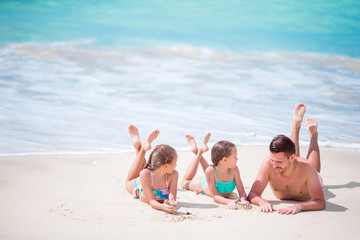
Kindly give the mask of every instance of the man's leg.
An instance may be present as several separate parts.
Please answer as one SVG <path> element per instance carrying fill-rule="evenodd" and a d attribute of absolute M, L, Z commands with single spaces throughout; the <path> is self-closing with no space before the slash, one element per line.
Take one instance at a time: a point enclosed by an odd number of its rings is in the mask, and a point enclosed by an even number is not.
<path fill-rule="evenodd" d="M 318 142 L 318 130 L 317 132 L 318 125 L 316 121 L 312 119 L 307 119 L 306 122 L 306 126 L 308 129 L 308 130 L 310 137 L 310 142 L 307 158 L 318 172 L 320 173 L 321 167 L 320 156 L 320 152 Z"/>
<path fill-rule="evenodd" d="M 293 120 L 292 125 L 291 140 L 294 142 L 295 146 L 295 156 L 300 157 L 299 137 L 299 134 L 304 115 L 306 111 L 306 106 L 303 104 L 299 104 L 294 108 L 293 113 Z"/>

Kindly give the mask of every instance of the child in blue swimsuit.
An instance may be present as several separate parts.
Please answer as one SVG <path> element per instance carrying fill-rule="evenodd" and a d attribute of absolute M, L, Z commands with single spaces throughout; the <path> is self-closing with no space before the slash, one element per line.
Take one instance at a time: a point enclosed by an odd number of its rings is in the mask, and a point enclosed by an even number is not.
<path fill-rule="evenodd" d="M 136 157 L 134 162 L 129 171 L 126 181 L 126 188 L 128 192 L 141 201 L 147 203 L 155 209 L 164 211 L 170 213 L 176 212 L 178 202 L 176 201 L 177 189 L 178 173 L 175 169 L 177 160 L 177 154 L 175 149 L 167 145 L 159 145 L 154 148 L 149 157 L 148 163 L 145 159 L 145 153 L 151 149 L 151 144 L 157 137 L 159 133 L 159 130 L 152 131 L 142 145 L 141 144 L 138 131 L 136 127 L 131 124 L 128 129 L 134 146 L 136 151 Z"/>
<path fill-rule="evenodd" d="M 186 137 L 191 149 L 195 156 L 186 171 L 183 179 L 181 183 L 182 188 L 193 191 L 200 192 L 212 197 L 216 203 L 227 205 L 231 209 L 240 209 L 238 208 L 251 209 L 251 204 L 247 201 L 247 197 L 240 177 L 240 173 L 236 163 L 238 159 L 237 156 L 237 148 L 233 143 L 226 141 L 217 142 L 213 147 L 211 153 L 211 159 L 214 165 L 209 165 L 203 157 L 202 154 L 208 150 L 207 143 L 211 135 L 210 133 L 205 135 L 202 143 L 198 149 L 194 137 L 188 134 Z M 205 176 L 201 179 L 194 179 L 199 165 L 200 164 L 205 174 Z M 236 188 L 239 194 L 239 198 L 235 199 L 230 198 L 235 188 Z"/>

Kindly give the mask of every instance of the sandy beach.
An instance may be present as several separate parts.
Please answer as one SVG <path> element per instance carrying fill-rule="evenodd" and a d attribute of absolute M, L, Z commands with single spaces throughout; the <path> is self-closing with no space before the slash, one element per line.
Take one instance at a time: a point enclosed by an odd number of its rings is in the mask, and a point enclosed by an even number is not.
<path fill-rule="evenodd" d="M 360 212 L 360 173 L 360 149 L 330 148 L 321 147 L 322 175 L 325 186 L 324 190 L 327 206 L 325 211 L 304 212 L 290 216 L 284 216 L 277 213 L 261 213 L 256 205 L 250 210 L 230 210 L 223 206 L 217 204 L 209 197 L 181 189 L 178 183 L 178 194 L 179 206 L 177 214 L 173 215 L 152 209 L 149 205 L 140 202 L 127 193 L 124 186 L 127 173 L 136 153 L 116 154 L 14 156 L 0 157 L 0 239 L 145 239 L 166 239 L 218 239 L 222 237 L 232 237 L 244 239 L 336 239 L 357 239 L 360 232 L 357 222 Z M 256 147 L 238 147 L 238 164 L 246 192 L 248 193 L 262 161 L 267 155 L 268 151 L 266 145 Z M 192 152 L 179 152 L 178 168 L 180 179 L 193 156 Z M 277 209 L 293 203 L 289 201 L 279 201 L 275 199 L 268 185 L 263 196 L 271 201 Z M 204 156 L 208 161 L 211 157 L 208 151 Z M 306 154 L 306 147 L 302 147 L 302 155 Z M 204 176 L 200 168 L 198 172 L 199 177 Z"/>
<path fill-rule="evenodd" d="M 360 215 L 360 0 L 334 1 L 225 1 L 122 1 L 118 0 L 58 1 L 0 1 L 0 168 L 0 240 L 193 240 L 222 240 L 229 237 L 238 240 L 309 240 L 360 240 L 360 228 L 357 222 Z M 279 133 L 300 141 L 302 158 L 306 156 L 309 142 L 316 149 L 319 144 L 326 210 L 302 212 L 295 215 L 282 215 L 277 212 L 263 214 L 255 204 L 251 209 L 229 210 L 226 205 L 219 205 L 210 197 L 182 189 L 180 183 L 194 155 L 189 148 L 195 144 L 185 136 L 191 134 L 199 145 L 209 131 L 212 137 L 207 142 L 209 148 L 224 139 L 238 146 L 238 166 L 245 191 L 248 195 L 262 162 L 269 155 L 268 144 Z M 177 212 L 169 215 L 133 198 L 125 189 L 126 176 L 136 156 L 133 144 L 138 145 L 137 134 L 144 147 L 166 144 L 178 149 L 177 170 L 179 174 L 177 189 Z M 306 194 L 302 187 L 304 178 L 312 180 L 302 163 L 286 173 L 296 173 L 296 178 L 284 175 L 278 178 L 289 184 L 274 187 L 279 192 Z M 279 201 L 268 185 L 262 196 L 277 209 L 293 205 L 296 201 Z M 156 174 L 146 176 L 154 183 L 163 176 Z M 285 166 L 280 153 L 273 163 Z M 221 166 L 216 174 L 225 182 L 224 173 Z M 314 183 L 312 196 L 322 193 Z M 172 161 L 169 168 L 158 169 L 170 173 L 175 165 Z M 201 178 L 205 175 L 200 166 L 196 177 Z M 209 150 L 203 156 L 211 164 Z M 174 190 L 174 180 L 168 178 L 168 182 Z M 227 166 L 236 161 L 232 154 Z M 163 181 L 156 190 L 165 188 Z M 142 187 L 146 189 L 146 182 L 142 180 Z M 224 189 L 233 183 L 224 183 Z"/>

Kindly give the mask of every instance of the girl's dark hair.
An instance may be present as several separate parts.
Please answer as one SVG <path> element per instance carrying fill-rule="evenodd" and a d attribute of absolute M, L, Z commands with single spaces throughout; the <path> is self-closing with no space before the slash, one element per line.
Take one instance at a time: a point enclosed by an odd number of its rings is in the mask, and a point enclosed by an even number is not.
<path fill-rule="evenodd" d="M 173 160 L 177 157 L 177 153 L 175 149 L 167 145 L 163 144 L 159 145 L 157 145 L 153 150 L 150 155 L 147 163 L 145 167 L 146 168 L 150 168 L 148 169 L 154 170 L 166 164 L 169 164 L 173 162 Z"/>
<path fill-rule="evenodd" d="M 212 147 L 211 154 L 211 159 L 213 163 L 214 166 L 218 166 L 217 165 L 224 157 L 226 157 L 230 156 L 231 152 L 234 147 L 236 147 L 235 144 L 232 143 L 228 141 L 219 141 Z"/>
<path fill-rule="evenodd" d="M 295 145 L 290 138 L 289 138 L 284 135 L 279 135 L 274 138 L 273 139 L 270 144 L 269 149 L 272 153 L 277 153 L 284 152 L 286 157 L 288 158 L 293 154 L 295 153 Z"/>

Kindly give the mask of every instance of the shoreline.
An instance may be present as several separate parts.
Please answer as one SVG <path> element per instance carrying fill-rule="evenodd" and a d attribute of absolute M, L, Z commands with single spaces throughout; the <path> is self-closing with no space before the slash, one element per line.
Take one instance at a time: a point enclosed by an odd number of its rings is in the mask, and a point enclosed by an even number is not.
<path fill-rule="evenodd" d="M 73 151 L 68 152 L 64 151 L 39 152 L 17 153 L 0 153 L 0 158 L 13 157 L 17 157 L 40 156 L 68 156 L 75 155 L 73 156 L 86 155 L 109 155 L 124 154 L 128 154 L 135 153 L 135 150 L 122 150 L 118 151 L 95 151 L 91 152 Z M 360 150 L 360 147 L 355 147 L 351 146 L 347 147 L 343 146 L 321 145 L 319 144 L 320 149 L 328 149 L 351 150 Z M 257 144 L 259 145 L 236 145 L 237 148 L 268 148 L 268 145 L 263 144 L 265 145 Z M 189 152 L 188 147 L 184 147 L 182 148 L 175 148 L 177 152 Z M 308 145 L 299 143 L 301 148 L 306 148 Z"/>
<path fill-rule="evenodd" d="M 200 238 L 217 239 L 225 236 L 223 232 L 228 232 L 229 236 L 240 232 L 242 236 L 252 239 L 267 239 L 271 234 L 280 239 L 334 239 L 341 234 L 344 239 L 357 239 L 358 227 L 356 223 L 360 212 L 360 208 L 357 204 L 360 200 L 360 177 L 358 173 L 360 169 L 360 149 L 352 149 L 320 147 L 322 162 L 322 175 L 325 186 L 324 193 L 328 207 L 323 211 L 303 212 L 293 216 L 285 216 L 275 213 L 261 213 L 256 205 L 250 210 L 229 210 L 224 206 L 216 204 L 210 197 L 197 195 L 192 192 L 181 189 L 178 182 L 178 194 L 179 206 L 177 214 L 173 215 L 152 209 L 149 205 L 134 199 L 124 188 L 125 178 L 136 153 L 106 154 L 43 155 L 21 156 L 0 156 L 0 239 L 62 239 L 66 238 L 87 239 L 107 239 L 120 238 L 143 239 L 144 235 L 153 238 L 158 237 L 161 228 L 160 238 L 172 238 L 177 239 L 192 238 L 196 239 Z M 267 155 L 267 146 L 238 146 L 238 165 L 246 193 L 248 194 L 261 162 Z M 177 169 L 180 181 L 186 168 L 194 155 L 190 152 L 178 152 L 179 157 Z M 262 195 L 272 202 L 277 209 L 294 203 L 294 201 L 280 201 L 274 198 L 269 185 Z M 204 154 L 206 161 L 210 160 L 210 150 Z M 302 146 L 301 155 L 306 154 L 307 148 Z M 197 177 L 202 177 L 203 173 L 199 168 Z M 185 227 L 186 231 L 179 231 L 179 227 Z"/>

